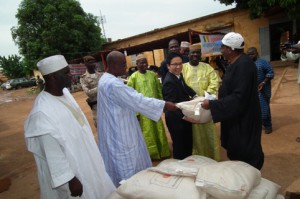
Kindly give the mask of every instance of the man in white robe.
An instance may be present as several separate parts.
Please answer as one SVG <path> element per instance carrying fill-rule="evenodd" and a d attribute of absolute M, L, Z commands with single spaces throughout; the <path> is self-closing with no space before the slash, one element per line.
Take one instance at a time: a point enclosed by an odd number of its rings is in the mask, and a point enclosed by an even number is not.
<path fill-rule="evenodd" d="M 281 47 L 281 60 L 283 61 L 292 60 L 296 60 L 299 59 L 300 57 L 300 41 L 298 41 L 298 43 L 294 45 L 289 48 L 283 47 Z M 300 86 L 300 61 L 298 60 L 298 71 L 297 78 L 297 82 Z"/>
<path fill-rule="evenodd" d="M 126 61 L 125 57 L 121 52 L 113 51 L 107 55 L 107 70 L 99 80 L 98 89 L 98 105 L 97 109 L 98 117 L 98 143 L 100 151 L 103 157 L 106 169 L 116 187 L 119 186 L 120 181 L 125 180 L 129 178 L 138 172 L 152 166 L 151 160 L 145 143 L 139 123 L 136 116 L 136 111 L 146 116 L 155 121 L 159 120 L 162 114 L 164 108 L 171 111 L 177 109 L 176 105 L 171 102 L 167 102 L 152 98 L 145 97 L 141 94 L 137 92 L 132 88 L 124 84 L 125 83 L 117 77 L 126 74 Z"/>
<path fill-rule="evenodd" d="M 33 108 L 25 123 L 25 139 L 28 150 L 33 153 L 36 162 L 41 196 L 42 199 L 62 199 L 80 196 L 87 199 L 105 199 L 116 189 L 106 172 L 104 164 L 91 130 L 89 123 L 75 100 L 70 93 L 65 87 L 71 86 L 70 74 L 70 70 L 64 57 L 60 55 L 56 55 L 41 60 L 37 65 L 45 80 L 45 89 L 37 97 L 34 103 Z"/>

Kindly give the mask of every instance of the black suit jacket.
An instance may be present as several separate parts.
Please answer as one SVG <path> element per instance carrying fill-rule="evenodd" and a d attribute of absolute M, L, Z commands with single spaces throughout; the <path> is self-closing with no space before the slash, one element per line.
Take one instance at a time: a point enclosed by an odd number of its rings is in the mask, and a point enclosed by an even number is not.
<path fill-rule="evenodd" d="M 168 72 L 164 80 L 162 89 L 163 95 L 163 99 L 166 101 L 170 101 L 174 103 L 180 103 L 178 102 L 188 101 L 193 97 L 196 95 L 195 91 L 188 86 L 186 84 L 182 76 L 182 73 L 180 79 L 177 78 L 177 76 L 169 72 Z M 180 110 L 174 112 L 176 113 L 171 115 L 176 115 L 177 120 L 182 120 L 183 115 L 184 116 Z M 166 111 L 166 116 L 168 116 L 170 112 Z"/>
<path fill-rule="evenodd" d="M 170 133 L 172 139 L 173 145 L 173 157 L 176 159 L 183 159 L 191 155 L 192 155 L 193 138 L 192 137 L 192 124 L 182 119 L 184 116 L 179 108 L 177 111 L 165 111 L 165 116 L 166 124 Z M 181 80 L 174 75 L 172 73 L 168 72 L 165 78 L 163 85 L 163 96 L 164 100 L 169 101 L 176 103 L 190 100 L 196 93 L 189 87 L 185 83 L 181 74 Z"/>

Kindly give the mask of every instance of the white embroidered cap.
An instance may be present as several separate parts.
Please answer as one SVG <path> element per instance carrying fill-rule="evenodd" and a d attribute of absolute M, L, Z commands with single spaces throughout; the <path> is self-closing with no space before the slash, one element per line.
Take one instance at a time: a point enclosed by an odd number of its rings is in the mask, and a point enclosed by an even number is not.
<path fill-rule="evenodd" d="M 191 44 L 190 43 L 186 41 L 182 41 L 180 45 L 180 47 L 182 47 L 189 48 Z"/>
<path fill-rule="evenodd" d="M 244 47 L 244 39 L 241 35 L 241 34 L 233 32 L 230 32 L 226 34 L 221 41 L 215 43 L 219 43 L 220 42 L 222 44 L 232 48 L 233 50 L 236 49 L 243 49 Z"/>
<path fill-rule="evenodd" d="M 37 66 L 42 75 L 47 75 L 60 70 L 68 66 L 68 64 L 64 56 L 62 55 L 54 55 L 41 60 L 37 63 Z"/>

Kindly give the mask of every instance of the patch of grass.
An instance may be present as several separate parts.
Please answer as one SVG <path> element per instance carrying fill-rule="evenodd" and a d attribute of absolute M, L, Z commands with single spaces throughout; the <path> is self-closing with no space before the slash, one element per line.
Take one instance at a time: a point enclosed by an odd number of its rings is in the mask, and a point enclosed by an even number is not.
<path fill-rule="evenodd" d="M 36 95 L 40 93 L 40 91 L 38 87 L 32 87 L 25 92 L 28 94 L 32 94 Z"/>

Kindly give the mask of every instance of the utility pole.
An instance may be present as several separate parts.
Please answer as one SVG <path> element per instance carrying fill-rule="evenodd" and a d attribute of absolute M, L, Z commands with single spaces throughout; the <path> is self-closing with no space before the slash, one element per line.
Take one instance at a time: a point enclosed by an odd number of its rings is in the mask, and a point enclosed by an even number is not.
<path fill-rule="evenodd" d="M 105 40 L 107 39 L 106 36 L 104 27 L 104 23 L 106 23 L 106 21 L 105 16 L 102 16 L 101 10 L 99 10 L 100 14 L 99 21 L 100 19 L 100 23 L 102 27 L 103 33 Z"/>

